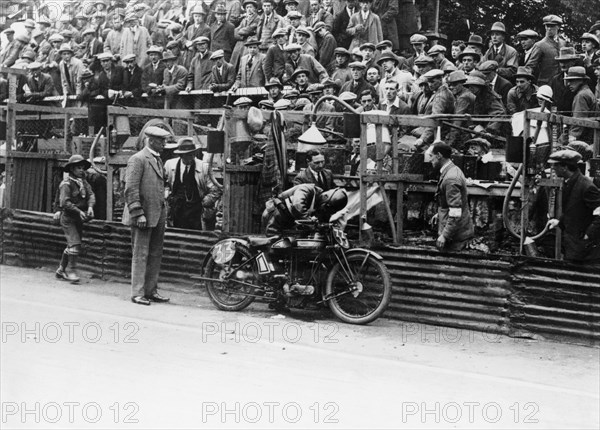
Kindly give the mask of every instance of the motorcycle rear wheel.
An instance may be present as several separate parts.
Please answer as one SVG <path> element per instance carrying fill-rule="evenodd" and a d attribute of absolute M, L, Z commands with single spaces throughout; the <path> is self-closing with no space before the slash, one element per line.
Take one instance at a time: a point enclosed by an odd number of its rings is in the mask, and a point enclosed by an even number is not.
<path fill-rule="evenodd" d="M 246 247 L 237 245 L 234 257 L 228 262 L 222 265 L 216 263 L 211 254 L 205 267 L 204 276 L 215 279 L 215 281 L 206 281 L 207 292 L 210 299 L 215 306 L 221 310 L 228 311 L 239 311 L 250 305 L 256 299 L 251 295 L 255 293 L 253 288 L 233 281 L 221 281 L 222 276 L 236 271 L 236 268 L 253 256 Z M 252 283 L 258 279 L 258 274 L 255 260 L 254 262 L 239 269 L 247 273 L 251 272 L 251 278 L 245 278 L 243 282 Z"/>
<path fill-rule="evenodd" d="M 381 316 L 387 307 L 391 299 L 391 279 L 387 268 L 381 261 L 370 255 L 365 259 L 365 255 L 355 254 L 346 257 L 355 277 L 354 288 L 359 284 L 363 291 L 352 293 L 353 283 L 348 277 L 341 264 L 337 263 L 329 273 L 326 286 L 326 296 L 338 296 L 329 300 L 328 304 L 332 312 L 342 321 L 352 324 L 368 324 Z"/>

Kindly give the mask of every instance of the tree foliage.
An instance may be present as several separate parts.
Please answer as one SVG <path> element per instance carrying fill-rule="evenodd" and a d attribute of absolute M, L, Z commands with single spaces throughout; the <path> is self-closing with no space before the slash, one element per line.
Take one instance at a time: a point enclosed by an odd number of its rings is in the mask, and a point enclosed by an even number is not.
<path fill-rule="evenodd" d="M 566 37 L 575 41 L 598 19 L 600 19 L 600 2 L 596 0 L 440 0 L 440 31 L 448 35 L 449 40 L 467 40 L 471 32 L 485 37 L 492 24 L 497 21 L 501 21 L 505 24 L 508 34 L 513 36 L 524 29 L 533 29 L 544 35 L 544 30 L 542 19 L 545 15 L 554 14 L 563 18 L 565 24 L 563 30 Z"/>

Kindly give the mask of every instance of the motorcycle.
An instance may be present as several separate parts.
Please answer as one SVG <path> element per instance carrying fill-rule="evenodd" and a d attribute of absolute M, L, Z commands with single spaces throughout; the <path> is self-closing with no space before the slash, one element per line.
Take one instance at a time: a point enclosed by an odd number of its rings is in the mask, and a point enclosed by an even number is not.
<path fill-rule="evenodd" d="M 377 319 L 383 314 L 391 299 L 391 278 L 381 256 L 370 250 L 359 248 L 351 248 L 345 232 L 336 225 L 308 220 L 295 221 L 301 232 L 288 235 L 268 237 L 254 236 L 223 239 L 213 246 L 205 258 L 202 267 L 203 276 L 194 277 L 205 281 L 209 298 L 216 307 L 225 311 L 239 311 L 250 305 L 256 298 L 271 303 L 273 307 L 304 308 L 311 304 L 322 305 L 327 304 L 334 315 L 344 322 L 354 324 L 367 324 Z"/>

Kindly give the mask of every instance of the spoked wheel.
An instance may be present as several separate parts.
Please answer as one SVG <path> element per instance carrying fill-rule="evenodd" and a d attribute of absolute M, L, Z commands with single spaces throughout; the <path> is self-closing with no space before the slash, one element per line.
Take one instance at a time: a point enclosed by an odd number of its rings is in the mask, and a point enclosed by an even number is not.
<path fill-rule="evenodd" d="M 204 277 L 215 279 L 215 281 L 206 281 L 207 291 L 210 299 L 219 309 L 227 311 L 238 311 L 244 309 L 254 301 L 253 295 L 256 289 L 246 284 L 251 284 L 257 281 L 258 275 L 255 261 L 245 264 L 252 256 L 248 249 L 238 245 L 234 257 L 229 261 L 221 265 L 216 262 L 211 254 L 205 268 Z"/>
<path fill-rule="evenodd" d="M 359 254 L 346 256 L 351 270 L 338 263 L 334 266 L 329 274 L 326 287 L 326 297 L 333 297 L 328 302 L 331 311 L 342 321 L 353 324 L 366 324 L 375 320 L 383 314 L 391 299 L 391 280 L 387 269 L 383 263 L 371 255 Z"/>

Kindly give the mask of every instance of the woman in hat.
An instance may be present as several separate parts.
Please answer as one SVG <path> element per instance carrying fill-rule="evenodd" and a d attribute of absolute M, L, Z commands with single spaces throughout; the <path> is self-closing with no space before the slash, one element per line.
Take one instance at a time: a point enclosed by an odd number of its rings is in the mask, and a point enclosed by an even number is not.
<path fill-rule="evenodd" d="M 537 94 L 538 88 L 533 82 L 534 77 L 529 68 L 524 66 L 519 66 L 515 75 L 516 86 L 510 89 L 507 96 L 507 110 L 510 115 L 529 109 L 537 108 L 539 105 L 536 94 Z"/>
<path fill-rule="evenodd" d="M 85 171 L 92 165 L 79 154 L 74 154 L 68 161 L 63 170 L 70 175 L 59 184 L 59 199 L 60 223 L 66 238 L 67 246 L 63 252 L 59 266 L 55 273 L 57 277 L 74 283 L 80 281 L 77 272 L 77 260 L 81 251 L 83 223 L 92 219 L 94 215 L 95 196 L 90 185 L 85 178 Z"/>

